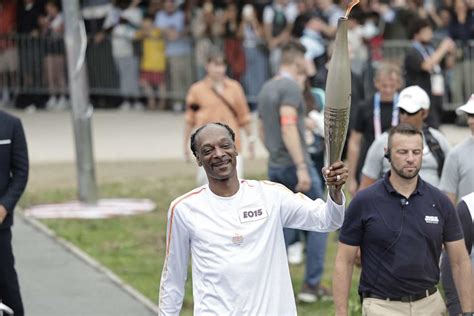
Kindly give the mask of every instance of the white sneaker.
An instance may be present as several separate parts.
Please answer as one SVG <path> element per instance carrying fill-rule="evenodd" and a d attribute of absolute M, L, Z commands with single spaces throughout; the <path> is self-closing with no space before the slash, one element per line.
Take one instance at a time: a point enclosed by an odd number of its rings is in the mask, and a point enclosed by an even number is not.
<path fill-rule="evenodd" d="M 123 111 L 127 111 L 130 110 L 132 106 L 130 102 L 129 101 L 125 101 L 120 104 L 119 109 Z"/>
<path fill-rule="evenodd" d="M 35 104 L 32 104 L 28 105 L 28 106 L 24 108 L 25 113 L 30 114 L 34 113 L 34 111 L 35 113 L 37 109 Z"/>
<path fill-rule="evenodd" d="M 46 110 L 54 110 L 56 107 L 58 101 L 55 96 L 51 96 L 46 103 Z"/>
<path fill-rule="evenodd" d="M 56 103 L 55 110 L 62 111 L 67 109 L 69 105 L 69 103 L 65 96 L 61 96 L 57 102 Z"/>
<path fill-rule="evenodd" d="M 176 112 L 182 112 L 184 109 L 184 104 L 181 102 L 175 102 L 173 105 L 173 111 Z"/>
<path fill-rule="evenodd" d="M 138 101 L 137 101 L 133 103 L 133 109 L 138 111 L 142 111 L 146 108 L 145 107 L 142 102 Z"/>
<path fill-rule="evenodd" d="M 297 265 L 302 263 L 303 261 L 303 246 L 302 242 L 296 242 L 293 244 L 289 245 L 287 250 L 288 256 L 288 260 L 289 264 L 293 265 Z"/>

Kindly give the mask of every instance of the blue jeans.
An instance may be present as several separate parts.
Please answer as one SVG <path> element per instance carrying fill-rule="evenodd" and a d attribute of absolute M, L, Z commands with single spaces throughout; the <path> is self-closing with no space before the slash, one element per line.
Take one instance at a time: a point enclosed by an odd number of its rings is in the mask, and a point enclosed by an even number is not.
<path fill-rule="evenodd" d="M 305 283 L 313 287 L 318 285 L 321 280 L 324 268 L 324 261 L 325 257 L 328 233 L 313 232 L 308 231 L 306 235 L 306 252 L 305 275 Z M 269 167 L 268 172 L 269 178 L 270 180 L 284 185 L 293 192 L 298 182 L 295 166 L 290 166 L 288 167 Z M 309 166 L 309 173 L 311 181 L 311 187 L 309 191 L 305 192 L 305 195 L 312 199 L 322 198 L 323 194 L 322 190 L 321 179 L 313 166 Z M 285 243 L 287 247 L 293 243 L 299 240 L 302 231 L 288 228 L 284 228 Z"/>

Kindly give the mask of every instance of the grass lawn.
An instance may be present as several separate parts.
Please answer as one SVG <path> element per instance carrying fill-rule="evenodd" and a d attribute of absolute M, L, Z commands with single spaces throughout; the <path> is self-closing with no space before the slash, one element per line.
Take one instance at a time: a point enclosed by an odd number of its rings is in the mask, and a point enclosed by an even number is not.
<path fill-rule="evenodd" d="M 151 198 L 157 205 L 157 209 L 149 214 L 100 220 L 48 220 L 42 221 L 60 236 L 74 244 L 96 259 L 153 301 L 157 301 L 159 284 L 164 257 L 165 247 L 167 210 L 171 201 L 194 187 L 194 166 L 180 162 L 163 161 L 159 162 L 102 163 L 97 165 L 97 173 L 100 193 L 100 197 L 120 197 Z M 30 183 L 20 203 L 23 208 L 32 205 L 73 200 L 76 196 L 74 164 L 57 164 L 55 165 L 33 165 L 31 169 Z M 333 302 L 318 302 L 314 304 L 298 304 L 299 315 L 331 315 L 333 311 Z M 336 249 L 336 234 L 330 234 L 323 283 L 330 287 Z M 264 162 L 258 161 L 246 165 L 249 178 L 264 178 Z M 303 280 L 304 266 L 291 266 L 291 272 L 295 293 L 299 290 Z M 192 299 L 191 282 L 188 280 L 185 300 L 182 315 L 192 315 Z M 360 314 L 356 288 L 358 275 L 357 271 L 351 290 L 351 306 L 355 316 Z"/>

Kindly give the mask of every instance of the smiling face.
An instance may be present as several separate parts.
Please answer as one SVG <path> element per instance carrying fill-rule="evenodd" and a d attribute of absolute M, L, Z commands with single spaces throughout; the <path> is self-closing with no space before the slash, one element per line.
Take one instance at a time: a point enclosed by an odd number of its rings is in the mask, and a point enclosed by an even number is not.
<path fill-rule="evenodd" d="M 401 178 L 408 180 L 417 176 L 421 167 L 423 154 L 423 141 L 421 135 L 418 134 L 414 135 L 407 135 L 396 133 L 394 133 L 390 141 L 390 145 L 388 150 L 390 151 L 391 166 L 392 174 L 395 174 Z"/>
<path fill-rule="evenodd" d="M 213 182 L 227 180 L 234 177 L 237 178 L 236 165 L 236 158 L 238 154 L 233 140 L 228 130 L 222 126 L 214 124 L 209 124 L 200 131 L 196 139 L 196 158 L 198 165 L 203 167 L 207 175 L 209 182 Z"/>
<path fill-rule="evenodd" d="M 388 100 L 393 100 L 393 97 L 395 93 L 396 93 L 400 86 L 400 81 L 398 77 L 395 73 L 383 73 L 385 74 L 380 74 L 376 79 L 374 83 L 374 84 L 376 88 L 380 93 L 381 94 L 381 98 L 383 101 Z"/>

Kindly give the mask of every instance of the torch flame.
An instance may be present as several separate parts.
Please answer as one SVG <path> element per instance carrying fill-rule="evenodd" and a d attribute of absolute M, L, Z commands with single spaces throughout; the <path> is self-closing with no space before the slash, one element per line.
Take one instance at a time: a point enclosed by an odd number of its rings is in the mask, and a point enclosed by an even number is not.
<path fill-rule="evenodd" d="M 345 18 L 347 19 L 353 7 L 359 3 L 361 1 L 359 0 L 351 0 L 353 1 L 349 1 L 345 14 Z"/>

